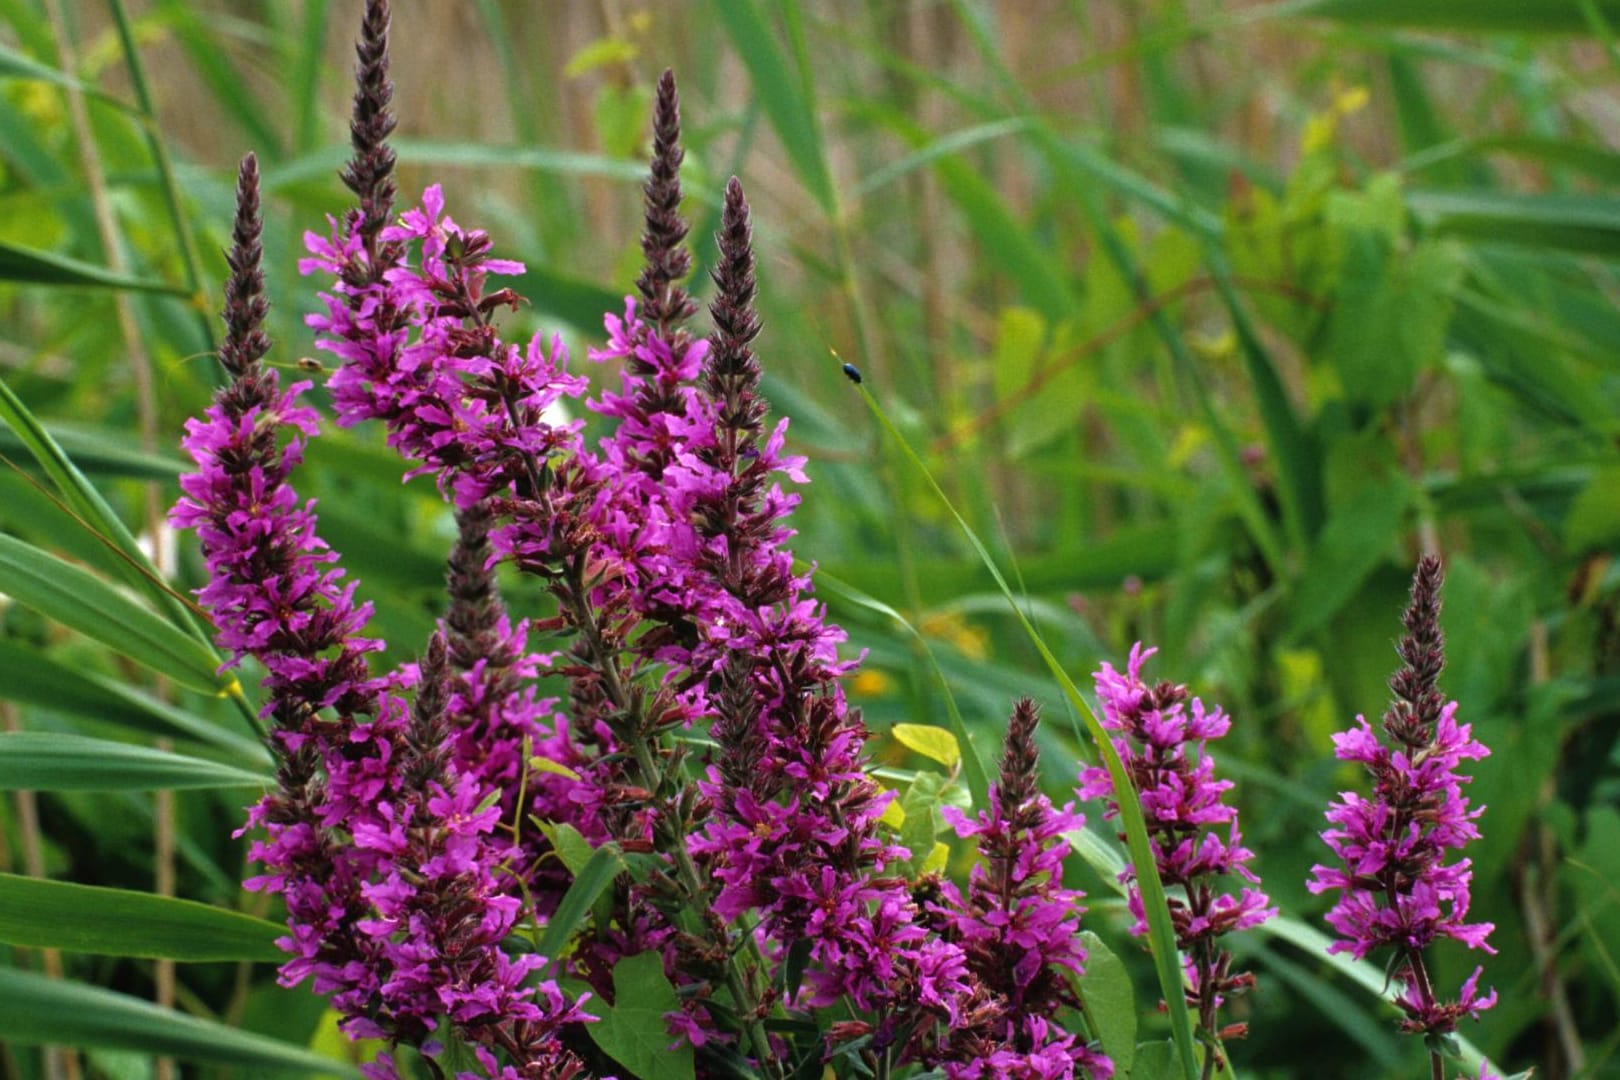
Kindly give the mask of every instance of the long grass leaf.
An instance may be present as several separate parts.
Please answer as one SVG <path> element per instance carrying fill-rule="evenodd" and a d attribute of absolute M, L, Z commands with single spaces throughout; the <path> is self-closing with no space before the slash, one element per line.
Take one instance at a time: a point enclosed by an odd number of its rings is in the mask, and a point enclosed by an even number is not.
<path fill-rule="evenodd" d="M 815 572 L 816 583 L 844 601 L 876 613 L 893 622 L 918 643 L 941 688 L 952 731 L 962 748 L 962 764 L 974 807 L 987 807 L 990 768 L 974 741 L 957 705 L 951 686 L 927 638 L 897 611 L 890 606 L 821 570 Z M 803 573 L 811 569 L 804 564 L 795 563 L 796 571 Z"/>
<path fill-rule="evenodd" d="M 1551 34 L 1586 34 L 1592 29 L 1580 0 L 1466 0 L 1310 0 L 1293 7 L 1290 13 L 1296 16 L 1324 18 L 1385 28 L 1407 27 L 1480 33 L 1513 32 Z M 1620 0 L 1598 0 L 1592 6 L 1611 22 L 1620 21 Z"/>
<path fill-rule="evenodd" d="M 0 1012 L 0 1038 L 18 1045 L 50 1044 L 76 1047 L 141 1050 L 195 1062 L 293 1071 L 302 1074 L 357 1077 L 356 1070 L 341 1062 L 319 1056 L 302 1048 L 225 1025 L 171 1011 L 132 996 L 12 969 L 0 969 L 0 1000 L 7 1004 Z"/>
<path fill-rule="evenodd" d="M 0 873 L 0 941 L 13 945 L 112 956 L 170 959 L 185 962 L 238 961 L 275 961 L 285 956 L 274 942 L 286 929 L 267 920 L 193 901 L 128 890 L 54 881 Z"/>
<path fill-rule="evenodd" d="M 0 240 L 0 280 L 36 285 L 124 290 L 183 297 L 190 296 L 187 289 L 164 282 L 115 273 L 100 266 L 61 255 Z"/>
<path fill-rule="evenodd" d="M 154 697 L 122 680 L 109 678 L 90 671 L 68 667 L 40 651 L 15 640 L 0 638 L 0 698 L 10 701 L 117 726 L 128 731 L 171 736 L 177 735 L 228 751 L 237 761 L 259 764 L 269 761 L 263 745 L 187 710 Z"/>
<path fill-rule="evenodd" d="M 834 215 L 838 201 L 823 151 L 817 119 L 785 51 L 779 46 L 760 6 L 752 0 L 713 0 L 720 23 L 731 40 L 739 59 L 748 71 L 754 91 L 796 171 L 800 181 L 826 214 Z"/>
<path fill-rule="evenodd" d="M 221 693 L 235 682 L 216 675 L 218 660 L 211 648 L 133 601 L 109 583 L 68 562 L 10 536 L 0 535 L 0 589 L 22 604 L 109 647 L 116 652 L 193 689 L 208 693 Z"/>
<path fill-rule="evenodd" d="M 0 733 L 0 790 L 69 791 L 143 791 L 273 786 L 275 779 L 269 772 L 255 773 L 203 759 L 142 746 L 70 734 L 25 731 Z"/>

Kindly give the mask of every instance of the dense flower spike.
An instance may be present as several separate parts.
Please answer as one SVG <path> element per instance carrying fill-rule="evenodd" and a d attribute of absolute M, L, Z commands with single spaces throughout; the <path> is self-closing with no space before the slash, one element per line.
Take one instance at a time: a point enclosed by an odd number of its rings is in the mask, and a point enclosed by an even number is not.
<path fill-rule="evenodd" d="M 1475 823 L 1485 807 L 1471 807 L 1461 788 L 1470 779 L 1456 771 L 1463 760 L 1485 758 L 1490 751 L 1471 736 L 1471 726 L 1456 721 L 1457 702 L 1444 703 L 1437 684 L 1445 660 L 1439 620 L 1442 571 L 1438 558 L 1425 557 L 1417 567 L 1398 652 L 1404 664 L 1389 681 L 1394 697 L 1381 722 L 1384 741 L 1362 716 L 1353 730 L 1334 736 L 1337 758 L 1362 764 L 1373 777 L 1373 799 L 1343 791 L 1325 815 L 1332 826 L 1322 837 L 1342 862 L 1338 866 L 1316 865 L 1309 890 L 1339 894 L 1326 920 L 1339 936 L 1329 950 L 1362 957 L 1387 945 L 1396 950 L 1392 968 L 1403 989 L 1398 1003 L 1407 1016 L 1402 1028 L 1431 1036 L 1453 1032 L 1460 1016 L 1476 1016 L 1496 1002 L 1495 992 L 1478 995 L 1476 969 L 1453 1004 L 1438 1000 L 1423 957 L 1429 946 L 1443 936 L 1494 954 L 1487 940 L 1492 924 L 1465 922 L 1470 904 L 1471 863 L 1469 859 L 1446 860 L 1480 834 Z M 1436 1077 L 1441 1064 L 1436 1050 L 1433 1059 Z"/>
<path fill-rule="evenodd" d="M 1112 1061 L 1052 1021 L 1059 1008 L 1078 1005 L 1069 979 L 1083 975 L 1086 953 L 1078 938 L 1082 893 L 1062 887 L 1062 867 L 1067 845 L 1062 833 L 1083 828 L 1085 819 L 1069 806 L 1056 809 L 1037 787 L 1036 707 L 1029 699 L 1017 702 L 1007 732 L 998 783 L 990 789 L 990 807 L 973 818 L 950 806 L 941 813 L 962 838 L 976 838 L 982 861 L 972 872 L 967 898 L 951 882 L 942 882 L 935 912 L 965 951 L 968 967 L 984 987 L 986 998 L 972 1011 L 972 1023 L 954 1023 L 946 1034 L 943 1070 L 951 1080 L 978 1080 L 982 1077 L 1014 1077 L 1047 1080 L 1113 1076 Z"/>
<path fill-rule="evenodd" d="M 1217 707 L 1209 709 L 1182 686 L 1164 682 L 1151 686 L 1141 679 L 1141 668 L 1156 650 L 1135 645 L 1123 674 L 1105 662 L 1094 677 L 1104 728 L 1119 733 L 1113 741 L 1140 800 L 1158 873 L 1168 892 L 1170 914 L 1185 965 L 1188 1004 L 1196 1009 L 1201 1029 L 1221 1039 L 1242 1036 L 1245 1025 L 1218 1026 L 1217 1011 L 1226 997 L 1253 986 L 1253 976 L 1230 971 L 1231 955 L 1218 945 L 1221 935 L 1257 926 L 1277 914 L 1248 864 L 1253 854 L 1242 845 L 1236 810 L 1223 801 L 1232 781 L 1216 780 L 1208 743 L 1226 735 L 1231 719 Z M 1109 817 L 1119 813 L 1108 769 L 1098 766 L 1082 771 L 1079 793 L 1082 798 L 1109 798 Z M 1147 929 L 1140 890 L 1133 886 L 1128 899 L 1137 921 L 1132 932 L 1141 935 Z M 1235 875 L 1248 883 L 1236 895 L 1223 889 L 1220 879 Z M 1135 877 L 1128 867 L 1125 880 Z"/>

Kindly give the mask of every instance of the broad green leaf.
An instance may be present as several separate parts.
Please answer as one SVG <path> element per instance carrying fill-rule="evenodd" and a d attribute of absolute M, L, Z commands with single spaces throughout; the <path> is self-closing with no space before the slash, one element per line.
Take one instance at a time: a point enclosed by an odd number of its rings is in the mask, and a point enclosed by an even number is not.
<path fill-rule="evenodd" d="M 185 962 L 240 961 L 276 961 L 285 957 L 274 941 L 286 931 L 277 924 L 234 911 L 186 900 L 140 892 L 0 874 L 0 941 L 13 945 L 113 956 L 170 959 Z"/>
<path fill-rule="evenodd" d="M 316 1056 L 302 1048 L 173 1011 L 124 994 L 11 969 L 0 969 L 0 998 L 7 1006 L 0 1010 L 0 1039 L 19 1045 L 53 1045 L 141 1050 L 195 1062 L 293 1071 L 307 1075 L 357 1077 L 357 1072 L 343 1064 Z"/>
<path fill-rule="evenodd" d="M 1134 1048 L 1132 1069 L 1129 1080 L 1172 1080 L 1182 1074 L 1177 1062 L 1177 1046 L 1173 1041 L 1160 1040 L 1139 1044 Z M 1197 1049 L 1198 1061 L 1202 1061 L 1204 1049 L 1200 1045 Z"/>
<path fill-rule="evenodd" d="M 922 864 L 932 855 L 939 824 L 938 810 L 945 779 L 934 772 L 921 772 L 915 779 L 901 800 L 904 818 L 899 835 L 899 843 L 911 853 L 910 863 L 913 874 L 919 873 Z"/>
<path fill-rule="evenodd" d="M 551 917 L 539 945 L 539 952 L 554 963 L 562 956 L 572 935 L 578 930 L 597 899 L 626 868 L 618 846 L 611 842 L 596 849 L 586 864 L 576 875 Z"/>
<path fill-rule="evenodd" d="M 600 1020 L 585 1027 L 595 1044 L 629 1070 L 639 1080 L 691 1080 L 695 1075 L 694 1052 L 689 1043 L 670 1049 L 674 1037 L 669 1034 L 663 1015 L 679 1010 L 680 1002 L 664 972 L 661 954 L 655 950 L 620 960 L 613 966 L 614 1004 L 610 1006 L 593 997 L 581 1006 Z"/>
<path fill-rule="evenodd" d="M 550 842 L 557 855 L 569 872 L 577 877 L 584 872 L 597 850 L 589 842 L 575 827 L 567 823 L 537 822 L 537 826 Z"/>
<path fill-rule="evenodd" d="M 51 252 L 0 241 L 0 280 L 36 285 L 67 287 L 107 288 L 185 297 L 189 294 L 183 288 L 161 281 L 131 277 L 111 271 L 103 267 Z"/>
<path fill-rule="evenodd" d="M 216 694 L 226 682 L 215 674 L 219 662 L 210 647 L 126 597 L 118 588 L 76 566 L 10 536 L 0 535 L 0 590 L 25 605 L 190 688 Z"/>
<path fill-rule="evenodd" d="M 1611 546 L 1620 536 L 1620 464 L 1596 470 L 1587 486 L 1575 499 L 1564 522 L 1563 529 L 1565 543 L 1574 553 Z"/>
<path fill-rule="evenodd" d="M 1325 212 L 1339 251 L 1338 287 L 1328 327 L 1328 351 L 1348 400 L 1362 408 L 1380 409 L 1406 396 L 1421 369 L 1440 360 L 1464 264 L 1460 250 L 1447 242 L 1429 240 L 1403 251 L 1405 215 L 1397 179 L 1388 173 L 1370 181 L 1365 192 L 1335 193 L 1329 197 Z"/>
<path fill-rule="evenodd" d="M 1320 17 L 1384 28 L 1409 27 L 1470 32 L 1501 32 L 1586 34 L 1590 27 L 1579 0 L 1305 0 L 1303 4 L 1287 5 L 1286 12 L 1292 17 Z M 1597 8 L 1608 21 L 1620 20 L 1620 0 L 1594 0 Z"/>
<path fill-rule="evenodd" d="M 35 732 L 0 732 L 0 790 L 75 791 L 171 790 L 274 786 L 275 778 L 270 773 L 259 774 L 206 760 L 141 746 L 70 734 Z"/>
<path fill-rule="evenodd" d="M 1084 976 L 1079 980 L 1080 997 L 1087 1021 L 1121 1076 L 1130 1076 L 1135 1054 L 1138 1015 L 1133 987 L 1126 967 L 1106 944 L 1094 933 L 1088 930 L 1080 935 L 1087 954 Z"/>
<path fill-rule="evenodd" d="M 953 770 L 961 759 L 960 747 L 955 736 L 945 729 L 929 725 L 902 723 L 892 726 L 891 731 L 892 736 L 903 745 L 917 753 L 941 764 Z"/>

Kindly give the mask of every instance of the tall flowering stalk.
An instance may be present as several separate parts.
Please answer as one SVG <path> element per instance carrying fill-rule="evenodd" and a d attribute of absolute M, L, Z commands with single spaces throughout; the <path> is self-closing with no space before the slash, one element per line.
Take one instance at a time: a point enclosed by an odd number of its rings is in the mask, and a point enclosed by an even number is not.
<path fill-rule="evenodd" d="M 1094 677 L 1104 728 L 1119 733 L 1112 741 L 1139 796 L 1157 871 L 1167 890 L 1170 916 L 1183 957 L 1188 1005 L 1196 1010 L 1199 1028 L 1216 1041 L 1244 1036 L 1247 1024 L 1219 1025 L 1218 1012 L 1225 998 L 1253 987 L 1253 975 L 1231 971 L 1232 955 L 1220 946 L 1220 938 L 1230 932 L 1255 927 L 1277 914 L 1248 864 L 1253 853 L 1242 845 L 1236 809 L 1223 801 L 1233 782 L 1216 779 L 1208 742 L 1226 736 L 1232 721 L 1218 706 L 1209 709 L 1183 686 L 1165 682 L 1149 686 L 1141 677 L 1142 666 L 1156 651 L 1136 644 L 1123 674 L 1106 662 Z M 1099 766 L 1082 770 L 1078 794 L 1083 798 L 1109 798 L 1109 818 L 1119 812 L 1108 770 Z M 1128 900 L 1137 936 L 1148 928 L 1140 890 L 1132 885 Z M 1205 1059 L 1204 1074 L 1207 1078 L 1221 1065 L 1215 1052 Z M 1246 883 L 1234 894 L 1222 880 L 1234 877 Z M 1128 866 L 1123 879 L 1134 881 L 1134 870 Z"/>
<path fill-rule="evenodd" d="M 1072 980 L 1082 975 L 1087 955 L 1078 938 L 1083 894 L 1063 887 L 1061 879 L 1067 843 L 1061 834 L 1084 827 L 1084 818 L 1069 805 L 1057 809 L 1038 789 L 1037 708 L 1028 698 L 1017 702 L 1008 727 L 998 781 L 989 791 L 989 807 L 972 818 L 951 806 L 940 812 L 961 838 L 976 838 L 982 862 L 973 869 L 966 897 L 953 882 L 942 882 L 936 913 L 966 954 L 968 965 L 984 991 L 965 1018 L 946 1032 L 943 1071 L 950 1080 L 1072 1080 L 1084 1076 L 1105 1080 L 1114 1074 L 1111 1060 L 1057 1023 L 1054 1015 L 1060 1007 L 1078 1007 Z"/>
<path fill-rule="evenodd" d="M 531 979 L 541 957 L 510 958 L 499 946 L 515 922 L 519 903 L 502 888 L 498 871 L 506 845 L 492 836 L 498 813 L 478 772 L 457 762 L 446 747 L 459 697 L 449 681 L 449 649 L 442 633 L 430 639 L 422 665 L 372 678 L 364 657 L 382 644 L 363 635 L 371 608 L 354 602 L 354 590 L 317 534 L 313 503 L 302 504 L 287 478 L 317 428 L 313 411 L 296 403 L 307 382 L 280 390 L 277 374 L 260 363 L 271 346 L 264 333 L 257 164 L 250 155 L 241 166 L 221 361 L 231 378 L 203 419 L 189 422 L 185 444 L 199 470 L 182 478 L 183 497 L 171 515 L 175 525 L 197 529 L 212 579 L 199 593 L 235 663 L 250 656 L 263 665 L 280 788 L 253 808 L 248 822 L 267 832 L 251 853 L 268 871 L 247 884 L 282 894 L 290 915 L 284 983 L 312 978 L 317 991 L 331 992 L 349 1033 L 442 1048 L 448 1023 L 486 1055 L 498 1048 L 524 1065 L 499 1074 L 514 1080 L 576 1077 L 583 1066 L 555 1041 L 558 1027 L 586 1019 L 551 982 Z M 368 1073 L 381 1079 L 395 1075 L 386 1054 Z"/>
<path fill-rule="evenodd" d="M 1426 555 L 1417 566 L 1398 651 L 1403 664 L 1389 680 L 1394 696 L 1380 723 L 1383 739 L 1362 716 L 1353 730 L 1333 736 L 1338 759 L 1362 764 L 1373 779 L 1373 798 L 1343 791 L 1325 815 L 1332 826 L 1321 835 L 1341 864 L 1314 866 L 1309 891 L 1339 894 L 1326 919 L 1338 936 L 1329 951 L 1351 953 L 1358 959 L 1386 946 L 1394 949 L 1390 967 L 1401 989 L 1397 1003 L 1405 1016 L 1401 1029 L 1427 1037 L 1434 1080 L 1443 1077 L 1443 1040 L 1464 1016 L 1476 1016 L 1496 1003 L 1496 992 L 1478 993 L 1479 967 L 1464 981 L 1456 1001 L 1443 1001 L 1434 987 L 1425 957 L 1434 941 L 1447 937 L 1494 954 L 1487 940 L 1493 924 L 1465 922 L 1470 904 L 1471 860 L 1452 856 L 1480 834 L 1475 823 L 1486 808 L 1471 807 L 1461 788 L 1470 779 L 1456 771 L 1463 760 L 1480 760 L 1490 753 L 1456 717 L 1457 702 L 1445 702 L 1437 686 L 1444 663 L 1443 639 L 1439 623 L 1442 570 L 1439 559 Z"/>

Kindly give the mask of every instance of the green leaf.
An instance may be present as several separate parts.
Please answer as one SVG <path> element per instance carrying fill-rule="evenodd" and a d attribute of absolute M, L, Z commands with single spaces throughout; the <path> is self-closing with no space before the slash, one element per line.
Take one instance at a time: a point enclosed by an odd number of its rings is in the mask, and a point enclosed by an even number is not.
<path fill-rule="evenodd" d="M 554 850 L 569 872 L 577 877 L 583 873 L 597 851 L 575 826 L 565 823 L 537 822 L 538 827 L 551 843 Z"/>
<path fill-rule="evenodd" d="M 259 774 L 198 758 L 130 744 L 69 734 L 34 732 L 0 732 L 0 790 L 75 791 L 174 790 L 274 786 L 274 775 Z"/>
<path fill-rule="evenodd" d="M 132 111 L 129 106 L 96 87 L 69 76 L 57 69 L 46 65 L 6 45 L 0 45 L 0 78 L 26 79 L 44 81 L 65 88 L 70 88 L 102 103 L 127 112 Z"/>
<path fill-rule="evenodd" d="M 1080 996 L 1084 1014 L 1092 1031 L 1099 1038 L 1103 1050 L 1114 1063 L 1119 1075 L 1130 1076 L 1135 1056 L 1138 1017 L 1133 987 L 1126 967 L 1107 945 L 1092 931 L 1082 931 L 1080 936 L 1087 953 L 1084 976 L 1079 981 Z"/>
<path fill-rule="evenodd" d="M 1326 215 L 1339 249 L 1338 288 L 1328 330 L 1328 348 L 1347 398 L 1366 409 L 1382 408 L 1406 396 L 1421 369 L 1440 360 L 1464 263 L 1459 248 L 1433 239 L 1418 244 L 1410 251 L 1401 250 L 1405 216 L 1397 179 L 1387 174 L 1373 179 L 1364 193 L 1336 193 L 1328 199 Z"/>
<path fill-rule="evenodd" d="M 1305 570 L 1290 601 L 1291 617 L 1287 637 L 1294 640 L 1328 623 L 1389 554 L 1403 523 L 1412 495 L 1410 483 L 1397 475 L 1381 483 L 1371 484 L 1333 512 L 1307 558 Z"/>
<path fill-rule="evenodd" d="M 828 216 L 835 212 L 838 200 L 823 152 L 820 134 L 812 106 L 785 51 L 779 47 L 759 5 L 752 0 L 714 0 L 720 23 L 733 43 L 737 56 L 749 72 L 752 88 L 794 166 L 800 181 Z"/>
<path fill-rule="evenodd" d="M 189 464 L 176 458 L 143 451 L 126 443 L 124 433 L 110 428 L 69 428 L 54 424 L 49 426 L 51 435 L 62 449 L 71 453 L 73 460 L 87 472 L 109 477 L 148 479 L 171 483 L 183 472 L 190 468 Z M 0 430 L 0 452 L 13 458 L 19 450 L 30 449 L 21 436 L 10 430 Z"/>
<path fill-rule="evenodd" d="M 57 712 L 114 724 L 131 730 L 168 735 L 178 734 L 228 750 L 242 762 L 263 762 L 269 760 L 263 745 L 176 705 L 158 699 L 126 682 L 59 663 L 41 651 L 11 639 L 0 638 L 0 698 Z"/>
<path fill-rule="evenodd" d="M 904 795 L 901 804 L 904 818 L 899 835 L 900 844 L 911 853 L 910 864 L 915 875 L 933 853 L 939 822 L 938 811 L 945 779 L 936 773 L 920 772 Z"/>
<path fill-rule="evenodd" d="M 177 624 L 188 628 L 202 641 L 202 633 L 183 601 L 171 594 L 161 581 L 150 559 L 100 493 L 86 478 L 58 440 L 31 412 L 4 381 L 0 379 L 0 418 L 30 452 L 52 482 L 63 500 L 89 531 L 102 538 L 123 557 L 118 563 L 121 574 L 128 583 L 141 590 L 162 610 L 168 612 Z"/>
<path fill-rule="evenodd" d="M 585 1010 L 599 1017 L 599 1021 L 585 1026 L 594 1043 L 640 1080 L 691 1080 L 695 1075 L 695 1054 L 689 1043 L 670 1050 L 673 1037 L 668 1033 L 663 1015 L 679 1010 L 679 999 L 664 973 L 661 955 L 655 950 L 620 960 L 613 968 L 615 1003 L 611 1007 L 594 998 L 582 1004 Z"/>
<path fill-rule="evenodd" d="M 193 962 L 232 961 L 275 961 L 285 957 L 274 941 L 286 931 L 277 924 L 234 911 L 186 900 L 140 892 L 0 874 L 0 942 L 19 946 L 60 949 L 69 952 Z"/>
<path fill-rule="evenodd" d="M 1472 32 L 1503 32 L 1585 34 L 1590 28 L 1579 0 L 1308 0 L 1304 3 L 1286 7 L 1290 16 L 1319 17 L 1383 27 L 1415 27 Z M 1620 19 L 1620 0 L 1596 0 L 1597 9 L 1610 21 Z"/>
<path fill-rule="evenodd" d="M 538 952 L 554 963 L 563 955 L 569 940 L 582 923 L 597 899 L 626 868 L 618 846 L 612 842 L 597 848 L 570 885 L 548 923 L 540 942 Z"/>
<path fill-rule="evenodd" d="M 119 289 L 184 297 L 189 294 L 182 288 L 165 282 L 131 277 L 113 272 L 102 267 L 51 252 L 0 241 L 0 280 L 36 285 Z"/>
<path fill-rule="evenodd" d="M 953 770 L 961 759 L 960 747 L 954 735 L 945 729 L 929 725 L 898 723 L 891 728 L 892 736 L 903 745 L 917 753 L 941 764 Z"/>
<path fill-rule="evenodd" d="M 219 663 L 211 648 L 133 601 L 110 584 L 76 566 L 10 536 L 0 535 L 0 589 L 21 603 L 190 688 L 207 693 L 220 693 L 223 681 L 215 673 Z"/>
<path fill-rule="evenodd" d="M 1128 1080 L 1173 1080 L 1181 1074 L 1177 1064 L 1177 1047 L 1173 1041 L 1160 1040 L 1139 1044 L 1135 1047 L 1133 1055 L 1133 1066 Z M 1198 1059 L 1203 1060 L 1202 1047 L 1198 1047 Z"/>
<path fill-rule="evenodd" d="M 1611 465 L 1594 472 L 1590 481 L 1575 499 L 1564 522 L 1563 529 L 1565 543 L 1574 552 L 1610 547 L 1620 536 L 1620 465 Z"/>
<path fill-rule="evenodd" d="M 1508 243 L 1620 258 L 1620 199 L 1601 195 L 1525 194 L 1482 191 L 1411 191 L 1406 202 L 1415 217 L 1436 233 L 1498 243 Z"/>
<path fill-rule="evenodd" d="M 344 1064 L 316 1056 L 302 1048 L 203 1019 L 183 1015 L 128 995 L 11 969 L 0 969 L 0 1000 L 7 1004 L 0 1012 L 0 1039 L 19 1045 L 54 1045 L 141 1050 L 195 1062 L 297 1071 L 302 1074 L 355 1077 L 358 1073 Z"/>

